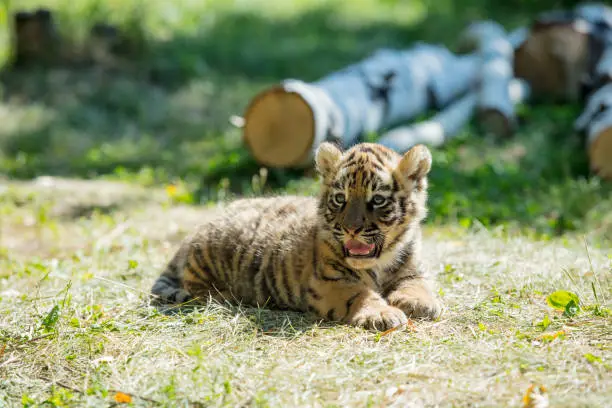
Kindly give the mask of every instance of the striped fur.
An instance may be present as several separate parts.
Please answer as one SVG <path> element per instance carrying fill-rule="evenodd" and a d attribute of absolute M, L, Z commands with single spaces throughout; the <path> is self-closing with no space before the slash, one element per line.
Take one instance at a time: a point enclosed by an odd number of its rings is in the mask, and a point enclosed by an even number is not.
<path fill-rule="evenodd" d="M 211 298 L 252 305 L 312 312 L 324 319 L 375 329 L 384 330 L 406 322 L 407 317 L 437 318 L 442 308 L 418 264 L 421 250 L 421 223 L 427 212 L 427 175 L 431 166 L 431 154 L 425 146 L 416 146 L 402 156 L 380 145 L 363 143 L 343 152 L 330 143 L 323 143 L 317 151 L 316 162 L 322 181 L 320 197 L 281 196 L 241 199 L 228 204 L 216 218 L 200 226 L 185 240 L 153 286 L 152 293 L 160 300 L 172 303 L 205 302 Z"/>

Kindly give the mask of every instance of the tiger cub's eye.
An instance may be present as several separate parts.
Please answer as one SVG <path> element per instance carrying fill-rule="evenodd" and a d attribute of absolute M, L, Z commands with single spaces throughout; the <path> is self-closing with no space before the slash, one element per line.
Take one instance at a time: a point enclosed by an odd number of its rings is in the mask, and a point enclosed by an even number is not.
<path fill-rule="evenodd" d="M 336 193 L 334 196 L 334 200 L 339 204 L 344 204 L 346 199 L 345 195 L 342 193 Z"/>
<path fill-rule="evenodd" d="M 386 202 L 387 198 L 381 195 L 377 194 L 378 195 L 374 195 L 371 199 L 371 203 L 376 206 L 380 206 L 384 204 Z"/>

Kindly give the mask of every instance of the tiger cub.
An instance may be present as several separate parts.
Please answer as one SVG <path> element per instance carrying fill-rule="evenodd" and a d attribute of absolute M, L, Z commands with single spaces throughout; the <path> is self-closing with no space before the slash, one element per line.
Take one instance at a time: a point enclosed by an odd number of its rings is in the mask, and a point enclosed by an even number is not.
<path fill-rule="evenodd" d="M 436 319 L 440 314 L 442 305 L 432 291 L 431 283 L 420 268 L 419 261 L 421 250 L 421 223 L 427 212 L 427 178 L 432 162 L 430 151 L 423 145 L 415 146 L 402 156 L 381 145 L 369 143 L 358 144 L 343 152 L 333 144 L 325 142 L 317 149 L 315 162 L 322 181 L 320 197 L 277 196 L 239 199 L 226 206 L 216 218 L 201 225 L 185 240 L 152 287 L 152 294 L 159 300 L 172 303 L 204 302 L 210 298 L 251 305 L 312 312 L 321 318 L 376 330 L 385 330 L 405 323 L 408 317 Z"/>

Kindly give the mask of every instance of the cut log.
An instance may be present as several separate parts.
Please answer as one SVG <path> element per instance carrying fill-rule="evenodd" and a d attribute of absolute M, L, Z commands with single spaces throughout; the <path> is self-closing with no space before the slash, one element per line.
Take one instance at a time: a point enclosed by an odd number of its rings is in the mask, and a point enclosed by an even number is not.
<path fill-rule="evenodd" d="M 608 110 L 605 115 L 603 115 L 591 126 L 591 130 L 588 135 L 588 151 L 591 170 L 600 177 L 607 180 L 612 180 L 612 110 Z"/>
<path fill-rule="evenodd" d="M 514 105 L 511 100 L 509 92 L 509 84 L 513 77 L 513 59 L 514 49 L 509 37 L 504 28 L 500 24 L 490 21 L 481 21 L 468 26 L 465 36 L 471 39 L 478 49 L 481 58 L 480 79 L 480 85 L 478 91 L 477 114 L 480 127 L 486 132 L 505 137 L 512 134 L 516 126 L 516 119 L 514 109 Z"/>
<path fill-rule="evenodd" d="M 12 52 L 12 63 L 17 66 L 31 64 L 29 63 L 44 64 L 51 63 L 56 59 L 59 45 L 59 37 L 52 13 L 49 10 L 41 8 L 33 12 L 25 12 L 23 11 L 14 13 L 14 26 Z"/>
<path fill-rule="evenodd" d="M 312 145 L 317 144 L 314 139 L 322 139 L 325 135 L 325 131 L 330 119 L 327 112 L 322 109 L 322 105 L 307 92 L 311 89 L 307 87 L 299 92 L 294 89 L 289 82 L 265 91 L 252 100 L 244 117 L 244 141 L 254 157 L 261 165 L 273 167 L 285 167 L 293 165 L 300 165 L 310 159 Z"/>
<path fill-rule="evenodd" d="M 416 144 L 425 144 L 434 147 L 441 145 L 457 134 L 462 127 L 465 126 L 472 116 L 478 99 L 478 92 L 470 92 L 459 99 L 429 120 L 424 121 L 413 125 L 399 127 L 387 132 L 380 137 L 376 142 L 402 153 L 407 151 Z"/>
<path fill-rule="evenodd" d="M 595 83 L 601 84 L 612 81 L 612 38 L 607 40 L 607 45 L 600 58 L 595 68 L 594 77 Z"/>
<path fill-rule="evenodd" d="M 243 132 L 244 141 L 256 160 L 262 164 L 275 167 L 302 167 L 311 164 L 315 149 L 324 140 L 334 140 L 347 148 L 369 133 L 377 132 L 413 118 L 432 108 L 439 109 L 464 93 L 476 83 L 479 59 L 474 55 L 457 56 L 444 47 L 419 43 L 408 50 L 401 51 L 388 49 L 380 50 L 364 60 L 333 73 L 313 83 L 296 80 L 287 80 L 256 95 L 245 110 Z"/>
<path fill-rule="evenodd" d="M 606 179 L 612 180 L 612 82 L 595 91 L 588 99 L 586 106 L 582 113 L 577 119 L 575 123 L 575 129 L 580 132 L 586 134 L 586 141 L 591 171 Z"/>
<path fill-rule="evenodd" d="M 574 38 L 587 37 L 589 41 L 588 46 L 582 45 L 584 38 L 575 43 L 573 48 L 559 41 L 553 51 L 564 58 L 562 64 L 565 68 L 569 86 L 575 86 L 579 75 L 588 78 L 587 84 L 591 92 L 586 98 L 586 105 L 582 113 L 575 121 L 575 129 L 586 135 L 586 145 L 591 171 L 605 179 L 612 180 L 612 82 L 612 25 L 612 9 L 602 4 L 587 3 L 576 7 L 568 18 L 572 20 L 571 28 L 575 34 L 568 34 Z"/>
<path fill-rule="evenodd" d="M 540 14 L 533 22 L 526 40 L 514 52 L 514 75 L 527 80 L 533 92 L 534 97 L 564 102 L 569 101 L 574 102 L 581 98 L 585 80 L 589 75 L 592 69 L 592 27 L 590 23 L 573 11 L 554 11 Z"/>
<path fill-rule="evenodd" d="M 430 119 L 413 125 L 396 128 L 384 134 L 377 142 L 402 153 L 407 151 L 416 144 L 425 144 L 434 147 L 441 146 L 457 135 L 462 128 L 469 122 L 478 104 L 480 94 L 476 90 L 467 94 Z M 526 81 L 514 78 L 510 82 L 508 92 L 511 103 L 515 105 L 527 99 L 530 93 L 529 87 Z"/>

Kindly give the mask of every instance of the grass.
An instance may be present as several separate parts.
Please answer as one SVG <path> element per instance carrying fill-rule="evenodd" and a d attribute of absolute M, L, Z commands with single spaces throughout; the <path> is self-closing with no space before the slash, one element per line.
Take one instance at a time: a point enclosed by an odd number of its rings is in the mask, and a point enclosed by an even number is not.
<path fill-rule="evenodd" d="M 260 169 L 242 145 L 239 132 L 228 124 L 229 115 L 241 113 L 253 94 L 287 76 L 313 80 L 360 59 L 379 47 L 407 47 L 416 40 L 454 44 L 453 40 L 470 19 L 492 16 L 511 28 L 528 22 L 535 12 L 556 7 L 562 2 L 532 2 L 382 0 L 334 1 L 315 0 L 227 2 L 217 0 L 170 2 L 109 1 L 19 0 L 19 7 L 49 6 L 57 11 L 63 33 L 78 42 L 92 22 L 102 19 L 114 22 L 142 41 L 129 62 L 118 67 L 63 67 L 1 72 L 0 173 L 4 176 L 0 196 L 0 406 L 109 406 L 129 398 L 137 406 L 517 406 L 531 383 L 545 385 L 552 406 L 585 407 L 605 406 L 612 397 L 610 339 L 612 206 L 611 185 L 589 174 L 582 140 L 570 130 L 581 106 L 530 105 L 521 108 L 521 129 L 511 140 L 493 140 L 470 126 L 454 142 L 435 150 L 425 244 L 428 266 L 438 273 L 439 290 L 448 308 L 441 321 L 410 325 L 385 336 L 315 321 L 309 316 L 223 305 L 165 315 L 147 306 L 144 295 L 188 228 L 208 215 L 208 208 L 238 195 L 281 193 L 313 194 L 317 182 L 309 171 Z M 556 290 L 569 290 L 579 297 L 580 312 L 566 314 L 551 307 L 546 298 Z M 7 56 L 6 12 L 0 13 L 0 55 Z"/>
<path fill-rule="evenodd" d="M 117 182 L 92 181 L 84 185 L 68 180 L 45 180 L 11 184 L 5 196 L 2 246 L 0 300 L 0 339 L 4 346 L 0 363 L 0 400 L 12 407 L 25 400 L 25 407 L 46 403 L 57 406 L 110 406 L 119 391 L 129 395 L 136 406 L 216 406 L 408 406 L 517 406 L 531 383 L 546 385 L 552 406 L 583 407 L 604 406 L 612 395 L 610 309 L 612 260 L 606 251 L 594 249 L 577 239 L 538 243 L 524 237 L 507 238 L 486 230 L 467 232 L 453 228 L 426 231 L 427 266 L 438 274 L 439 290 L 448 310 L 438 322 L 414 323 L 387 335 L 319 322 L 310 316 L 218 304 L 168 315 L 147 306 L 144 295 L 186 231 L 209 214 L 208 209 L 172 203 L 165 191 Z M 546 296 L 557 290 L 569 290 L 579 296 L 581 311 L 571 318 L 547 305 Z M 47 216 L 28 220 L 36 208 Z"/>

